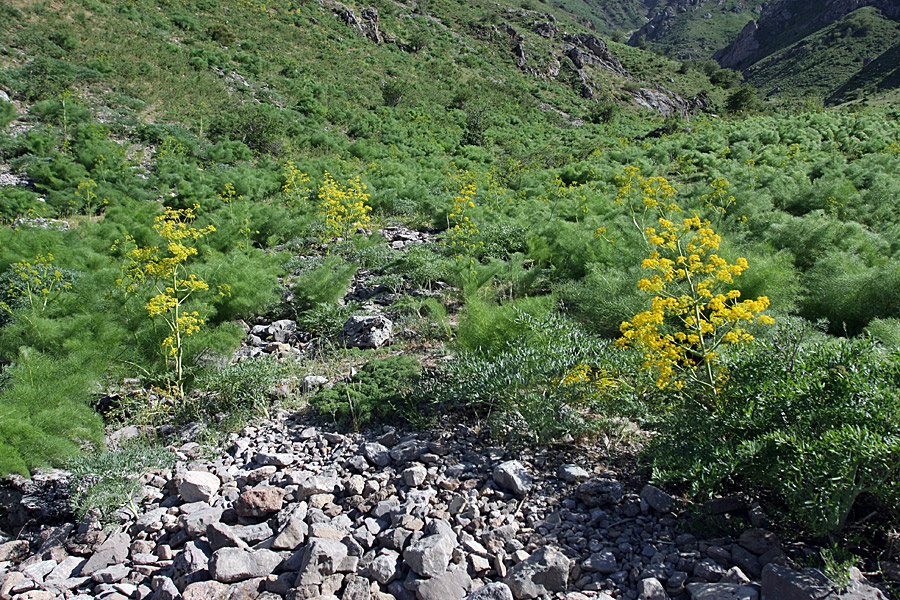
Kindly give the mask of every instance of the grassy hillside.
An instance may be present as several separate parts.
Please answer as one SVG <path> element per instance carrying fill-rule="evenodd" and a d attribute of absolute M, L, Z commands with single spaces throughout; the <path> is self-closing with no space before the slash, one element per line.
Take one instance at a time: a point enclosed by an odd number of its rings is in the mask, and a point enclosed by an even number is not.
<path fill-rule="evenodd" d="M 821 99 L 835 96 L 848 96 L 855 89 L 876 91 L 890 86 L 891 66 L 896 64 L 884 50 L 895 44 L 900 34 L 900 23 L 885 18 L 873 7 L 865 7 L 849 14 L 839 21 L 771 55 L 748 69 L 745 73 L 748 82 L 766 93 L 776 91 L 781 97 L 794 98 L 807 96 Z M 873 64 L 883 55 L 881 66 Z"/>

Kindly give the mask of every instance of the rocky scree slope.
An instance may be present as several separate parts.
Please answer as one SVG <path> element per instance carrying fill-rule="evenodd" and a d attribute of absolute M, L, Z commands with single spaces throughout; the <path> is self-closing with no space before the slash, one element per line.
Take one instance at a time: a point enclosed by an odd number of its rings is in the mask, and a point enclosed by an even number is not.
<path fill-rule="evenodd" d="M 172 469 L 147 472 L 133 513 L 122 513 L 121 527 L 106 531 L 90 521 L 72 522 L 66 509 L 66 473 L 43 473 L 32 480 L 10 479 L 3 482 L 1 528 L 15 537 L 0 542 L 0 600 L 102 599 L 262 599 L 424 600 L 564 598 L 570 600 L 623 598 L 702 600 L 746 599 L 885 598 L 859 576 L 842 595 L 830 591 L 831 582 L 815 569 L 795 570 L 775 534 L 755 526 L 737 536 L 702 540 L 685 531 L 680 502 L 659 489 L 630 480 L 626 472 L 607 469 L 591 448 L 508 450 L 487 445 L 481 435 L 466 426 L 405 435 L 395 430 L 344 435 L 313 426 L 306 416 L 280 412 L 272 420 L 233 434 L 223 455 L 208 459 L 199 444 L 189 440 L 176 447 L 177 463 Z M 708 514 L 749 513 L 741 499 L 724 497 L 703 507 Z M 756 509 L 748 517 L 762 525 L 764 517 Z"/>

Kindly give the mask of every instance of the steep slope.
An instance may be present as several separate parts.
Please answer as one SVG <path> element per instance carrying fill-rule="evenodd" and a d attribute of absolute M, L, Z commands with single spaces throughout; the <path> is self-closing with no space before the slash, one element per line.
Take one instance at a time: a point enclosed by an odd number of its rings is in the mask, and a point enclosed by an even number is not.
<path fill-rule="evenodd" d="M 756 22 L 747 24 L 738 37 L 731 44 L 715 54 L 714 58 L 725 68 L 744 69 L 806 37 L 831 25 L 857 9 L 868 6 L 878 8 L 887 18 L 900 19 L 900 5 L 891 0 L 817 0 L 812 2 L 805 0 L 782 0 L 765 7 Z"/>
<path fill-rule="evenodd" d="M 829 104 L 838 104 L 852 100 L 863 98 L 892 90 L 896 92 L 900 87 L 900 42 L 898 42 L 873 59 L 865 61 L 865 66 L 832 94 L 827 100 Z M 886 96 L 885 100 L 891 101 Z"/>
<path fill-rule="evenodd" d="M 874 93 L 878 88 L 890 87 L 891 65 L 896 69 L 896 55 L 883 49 L 892 47 L 900 37 L 900 24 L 884 17 L 873 7 L 865 7 L 852 12 L 838 21 L 767 57 L 745 70 L 746 81 L 765 92 L 783 98 L 810 96 L 821 99 L 850 97 L 857 90 L 867 89 Z M 856 81 L 852 84 L 848 83 L 851 78 Z"/>
<path fill-rule="evenodd" d="M 647 45 L 655 50 L 680 59 L 697 58 L 709 58 L 718 50 L 730 42 L 741 32 L 743 27 L 756 16 L 764 3 L 757 0 L 727 0 L 723 1 L 697 0 L 670 0 L 658 4 L 649 16 L 649 20 L 630 37 L 629 43 L 633 45 Z"/>

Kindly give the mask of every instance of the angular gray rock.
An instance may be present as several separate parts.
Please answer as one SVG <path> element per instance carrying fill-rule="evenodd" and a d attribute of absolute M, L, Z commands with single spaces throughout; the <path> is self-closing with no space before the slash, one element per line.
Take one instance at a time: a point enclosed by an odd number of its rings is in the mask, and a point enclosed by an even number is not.
<path fill-rule="evenodd" d="M 638 600 L 670 600 L 670 598 L 661 582 L 655 578 L 649 578 L 641 580 L 639 587 L 639 593 Z"/>
<path fill-rule="evenodd" d="M 759 592 L 754 587 L 728 583 L 703 583 L 695 582 L 687 585 L 686 588 L 692 600 L 759 600 Z"/>
<path fill-rule="evenodd" d="M 323 538 L 311 538 L 304 551 L 295 583 L 295 587 L 321 584 L 329 576 L 333 575 L 339 571 L 348 555 L 348 548 L 343 544 L 334 540 Z"/>
<path fill-rule="evenodd" d="M 267 576 L 283 561 L 278 553 L 265 549 L 250 551 L 243 550 L 236 548 L 222 548 L 214 553 L 209 562 L 209 571 L 212 578 L 222 583 L 233 583 L 253 578 Z"/>
<path fill-rule="evenodd" d="M 808 568 L 801 571 L 796 571 L 770 562 L 762 569 L 762 597 L 766 599 L 791 600 L 818 600 L 824 598 L 835 598 L 839 600 L 887 600 L 881 591 L 861 581 L 852 581 L 848 589 L 836 595 L 833 591 L 834 583 L 818 569 Z"/>
<path fill-rule="evenodd" d="M 219 489 L 221 485 L 221 481 L 215 474 L 202 471 L 187 471 L 176 480 L 176 484 L 179 495 L 185 503 L 200 502 L 208 502 Z"/>
<path fill-rule="evenodd" d="M 467 596 L 465 600 L 513 600 L 513 596 L 511 590 L 505 583 L 499 582 L 494 582 L 483 586 Z"/>
<path fill-rule="evenodd" d="M 665 492 L 658 488 L 648 484 L 643 487 L 640 493 L 641 500 L 645 502 L 653 509 L 663 514 L 674 512 L 676 504 L 674 498 Z"/>
<path fill-rule="evenodd" d="M 368 442 L 360 445 L 360 453 L 373 465 L 379 467 L 384 467 L 390 464 L 392 460 L 389 449 L 380 443 L 374 442 Z"/>
<path fill-rule="evenodd" d="M 92 575 L 93 573 L 109 566 L 124 562 L 128 557 L 131 540 L 127 534 L 120 532 L 109 536 L 98 549 L 81 568 L 81 574 L 87 576 Z"/>
<path fill-rule="evenodd" d="M 403 554 L 404 560 L 411 569 L 419 575 L 426 577 L 435 577 L 445 572 L 450 562 L 456 543 L 455 537 L 442 533 L 437 533 L 423 538 L 405 550 Z"/>
<path fill-rule="evenodd" d="M 373 349 L 381 347 L 389 343 L 391 339 L 393 322 L 383 316 L 378 315 L 374 316 L 352 316 L 345 323 L 342 329 L 341 338 L 342 343 L 347 346 L 365 349 Z"/>
<path fill-rule="evenodd" d="M 419 581 L 416 585 L 416 596 L 418 600 L 459 600 L 465 597 L 472 590 L 472 580 L 466 571 L 465 567 L 461 566 L 445 572 L 436 577 Z"/>
<path fill-rule="evenodd" d="M 392 550 L 384 549 L 372 562 L 369 567 L 370 576 L 381 585 L 386 585 L 395 579 L 400 575 L 398 566 L 399 553 Z"/>
<path fill-rule="evenodd" d="M 557 477 L 562 480 L 570 483 L 574 483 L 586 480 L 590 477 L 590 473 L 578 465 L 572 464 L 562 464 L 557 471 Z"/>
<path fill-rule="evenodd" d="M 519 461 L 515 460 L 510 460 L 502 463 L 494 467 L 492 474 L 493 480 L 497 485 L 503 489 L 510 491 L 517 495 L 522 496 L 529 492 L 533 484 L 533 478 L 523 464 Z"/>
<path fill-rule="evenodd" d="M 557 549 L 551 546 L 544 546 L 538 550 L 527 559 L 514 566 L 508 573 L 503 582 L 507 584 L 517 600 L 536 598 L 554 592 L 565 592 L 567 588 L 567 583 L 571 561 Z"/>

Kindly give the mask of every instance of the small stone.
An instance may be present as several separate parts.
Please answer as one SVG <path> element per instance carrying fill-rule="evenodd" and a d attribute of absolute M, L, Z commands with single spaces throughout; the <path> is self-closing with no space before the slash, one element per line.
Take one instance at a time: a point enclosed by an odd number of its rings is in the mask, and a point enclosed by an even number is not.
<path fill-rule="evenodd" d="M 261 465 L 268 466 L 284 467 L 293 464 L 295 460 L 294 455 L 289 453 L 268 453 L 260 452 L 255 455 L 255 462 Z"/>
<path fill-rule="evenodd" d="M 502 463 L 494 467 L 492 475 L 494 482 L 502 489 L 508 490 L 517 495 L 522 496 L 529 492 L 533 484 L 533 478 L 522 463 L 516 460 L 510 460 Z"/>
<path fill-rule="evenodd" d="M 669 597 L 662 584 L 657 578 L 648 578 L 642 580 L 639 585 L 639 593 L 638 600 L 669 600 Z"/>
<path fill-rule="evenodd" d="M 557 471 L 557 478 L 570 483 L 574 483 L 586 480 L 590 477 L 590 473 L 583 468 L 575 464 L 562 464 Z"/>
<path fill-rule="evenodd" d="M 640 493 L 640 498 L 648 504 L 652 508 L 658 512 L 665 514 L 673 512 L 675 508 L 675 500 L 673 497 L 656 487 L 648 484 L 643 487 Z"/>
<path fill-rule="evenodd" d="M 116 583 L 126 578 L 131 572 L 131 570 L 123 565 L 117 565 L 94 572 L 91 577 L 96 583 Z"/>
<path fill-rule="evenodd" d="M 417 487 L 423 484 L 427 476 L 427 469 L 421 465 L 413 465 L 403 470 L 401 476 L 408 487 Z"/>
<path fill-rule="evenodd" d="M 178 478 L 176 482 L 178 492 L 183 501 L 187 503 L 200 502 L 209 502 L 221 486 L 221 481 L 215 474 L 202 471 L 188 471 Z"/>
<path fill-rule="evenodd" d="M 235 510 L 239 516 L 257 518 L 264 517 L 272 513 L 278 512 L 282 508 L 284 496 L 284 491 L 280 488 L 265 486 L 260 486 L 246 491 L 242 493 L 234 505 Z"/>

